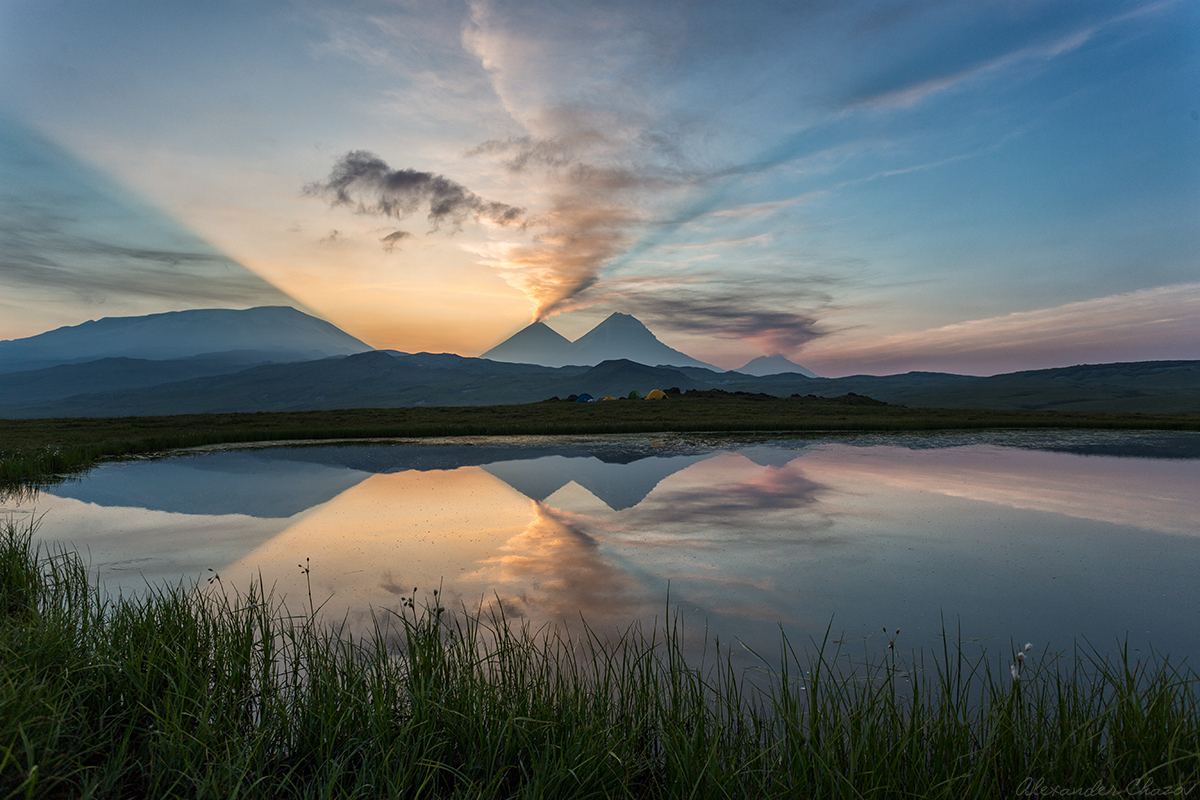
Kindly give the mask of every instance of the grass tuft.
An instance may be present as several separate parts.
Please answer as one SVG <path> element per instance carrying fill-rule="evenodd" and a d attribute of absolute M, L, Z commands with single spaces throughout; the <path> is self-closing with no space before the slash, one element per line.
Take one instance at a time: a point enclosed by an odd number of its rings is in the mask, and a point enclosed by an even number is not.
<path fill-rule="evenodd" d="M 681 628 L 630 629 L 615 639 L 585 628 L 574 634 L 507 618 L 501 605 L 486 613 L 453 615 L 412 602 L 380 615 L 364 636 L 322 623 L 318 607 L 292 613 L 259 584 L 245 594 L 229 594 L 216 582 L 149 589 L 132 597 L 108 597 L 92 582 L 76 552 L 35 544 L 35 526 L 9 522 L 0 533 L 0 797 L 639 797 L 978 797 L 1047 796 L 1101 786 L 1113 793 L 1188 793 L 1200 784 L 1198 675 L 1159 656 L 1132 662 L 1127 650 L 1111 661 L 1092 651 L 1023 657 L 1019 680 L 1012 678 L 1017 649 L 1000 662 L 968 657 L 948 640 L 941 653 L 867 664 L 850 675 L 833 667 L 841 657 L 825 643 L 802 651 L 781 634 L 780 655 L 751 672 L 735 669 L 726 644 L 706 653 L 700 666 L 684 659 Z"/>

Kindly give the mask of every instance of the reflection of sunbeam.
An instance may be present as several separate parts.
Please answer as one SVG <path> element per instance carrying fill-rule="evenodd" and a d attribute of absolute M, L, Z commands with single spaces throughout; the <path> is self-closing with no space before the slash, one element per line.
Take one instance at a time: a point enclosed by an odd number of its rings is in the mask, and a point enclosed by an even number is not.
<path fill-rule="evenodd" d="M 536 501 L 531 501 L 535 516 L 526 529 L 503 545 L 501 554 L 483 562 L 483 570 L 487 575 L 486 583 L 508 610 L 518 615 L 543 619 L 572 619 L 585 609 L 588 622 L 631 620 L 643 615 L 653 603 L 633 578 L 604 557 L 597 541 L 566 515 Z"/>

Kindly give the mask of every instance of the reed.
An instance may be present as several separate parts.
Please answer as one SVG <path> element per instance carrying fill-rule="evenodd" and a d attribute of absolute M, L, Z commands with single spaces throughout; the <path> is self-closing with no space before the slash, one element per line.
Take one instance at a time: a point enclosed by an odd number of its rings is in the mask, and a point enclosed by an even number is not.
<path fill-rule="evenodd" d="M 133 596 L 106 597 L 75 552 L 36 545 L 33 526 L 7 523 L 0 545 L 0 797 L 652 797 L 986 797 L 1047 796 L 1096 787 L 1118 794 L 1193 793 L 1200 784 L 1200 722 L 1197 674 L 1159 656 L 1132 662 L 1126 650 L 1111 660 L 1091 651 L 1023 656 L 1016 680 L 1016 652 L 971 658 L 948 638 L 941 652 L 883 659 L 847 672 L 829 641 L 804 649 L 780 636 L 780 653 L 750 672 L 735 667 L 726 644 L 686 659 L 680 627 L 632 628 L 614 639 L 587 628 L 574 632 L 507 619 L 499 606 L 487 613 L 453 613 L 412 599 L 380 615 L 363 636 L 324 622 L 318 606 L 291 612 L 259 584 L 244 594 L 223 591 L 219 581 L 148 589 Z"/>

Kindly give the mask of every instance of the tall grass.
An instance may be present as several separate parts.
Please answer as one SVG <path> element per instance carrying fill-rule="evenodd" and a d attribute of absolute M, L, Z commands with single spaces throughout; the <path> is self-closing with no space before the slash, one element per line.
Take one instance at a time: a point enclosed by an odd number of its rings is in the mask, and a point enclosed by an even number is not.
<path fill-rule="evenodd" d="M 76 553 L 35 545 L 33 528 L 9 522 L 0 540 L 0 797 L 937 797 L 1045 795 L 1100 786 L 1116 793 L 1146 787 L 1183 794 L 1200 784 L 1200 725 L 1196 675 L 1161 658 L 1132 663 L 1127 652 L 1114 661 L 1085 653 L 1025 663 L 1017 681 L 1004 661 L 968 657 L 950 644 L 907 665 L 893 658 L 848 673 L 833 669 L 836 653 L 798 650 L 781 635 L 781 654 L 751 674 L 735 668 L 726 648 L 710 652 L 701 665 L 685 659 L 680 629 L 630 629 L 619 638 L 529 626 L 495 614 L 452 614 L 411 600 L 379 617 L 364 637 L 324 623 L 313 605 L 292 614 L 260 586 L 229 596 L 216 584 L 153 588 L 132 597 L 108 597 L 92 582 Z"/>

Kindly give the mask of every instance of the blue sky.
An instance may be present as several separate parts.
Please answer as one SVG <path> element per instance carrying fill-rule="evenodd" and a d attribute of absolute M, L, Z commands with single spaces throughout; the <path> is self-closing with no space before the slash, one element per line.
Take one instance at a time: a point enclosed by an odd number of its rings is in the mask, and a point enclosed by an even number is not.
<path fill-rule="evenodd" d="M 195 4 L 2 0 L 0 21 L 0 339 L 94 318 L 181 308 L 288 303 L 318 314 L 377 347 L 479 354 L 537 317 L 573 338 L 614 310 L 635 314 L 672 346 L 727 368 L 774 351 L 827 375 L 931 369 L 981 374 L 1086 362 L 1200 357 L 1200 4 L 1192 2 L 815 2 L 803 3 L 281 2 Z"/>

